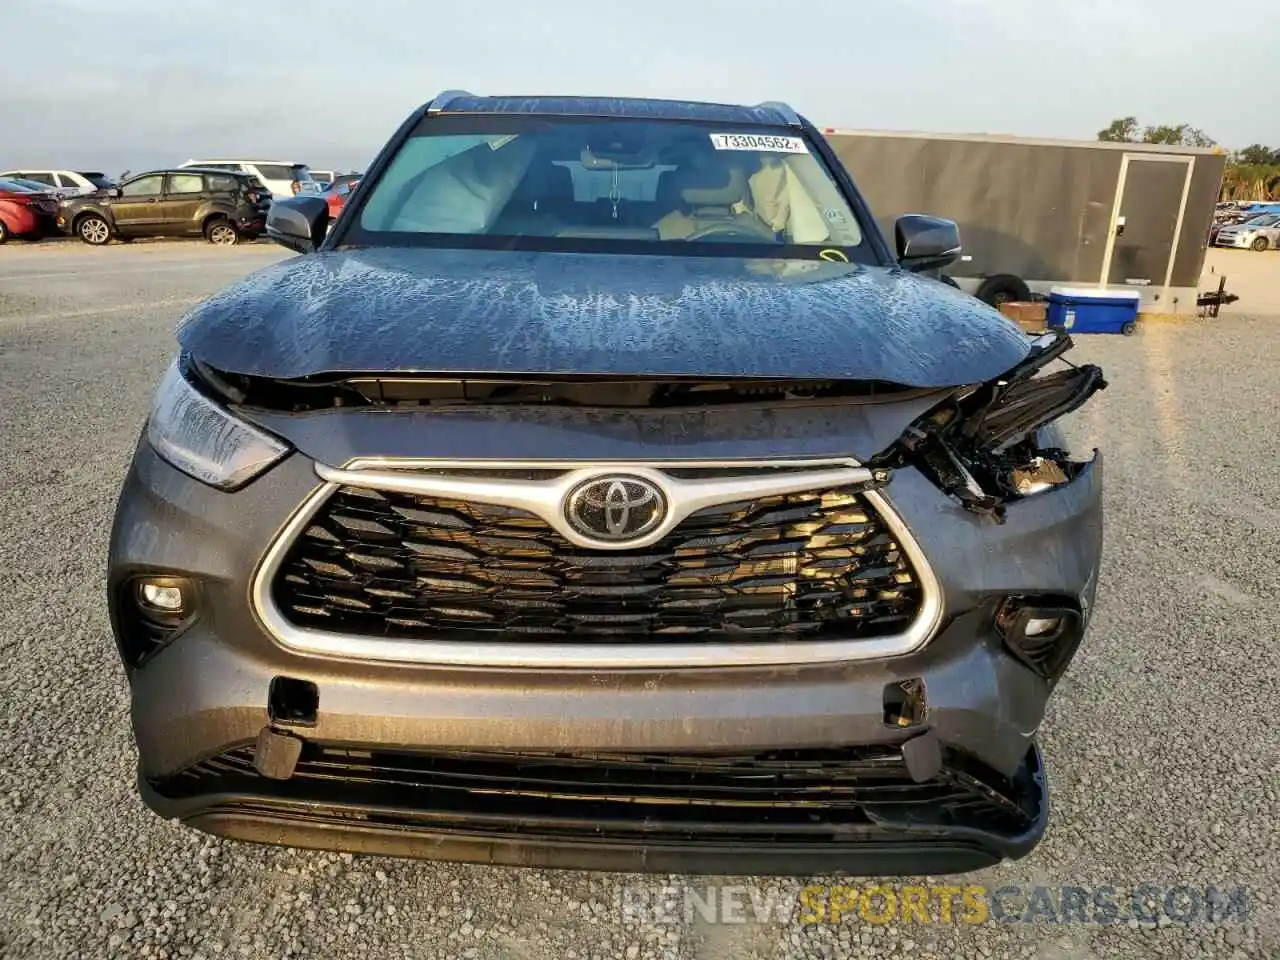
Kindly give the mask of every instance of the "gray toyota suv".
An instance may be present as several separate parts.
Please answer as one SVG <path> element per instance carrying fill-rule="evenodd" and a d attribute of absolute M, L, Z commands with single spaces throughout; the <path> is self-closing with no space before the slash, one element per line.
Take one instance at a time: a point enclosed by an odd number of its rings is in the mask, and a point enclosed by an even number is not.
<path fill-rule="evenodd" d="M 1067 336 L 1030 337 L 990 308 L 934 279 L 960 248 L 955 224 L 919 215 L 898 220 L 892 250 L 850 179 L 814 127 L 787 107 L 571 98 L 488 98 L 449 92 L 416 111 L 390 141 L 331 228 L 324 198 L 301 196 L 274 203 L 267 232 L 299 255 L 227 288 L 186 315 L 120 497 L 109 557 L 109 609 L 131 689 L 142 798 L 159 814 L 223 836 L 303 846 L 515 865 L 725 873 L 952 873 L 1027 854 L 1047 827 L 1047 783 L 1035 737 L 1047 701 L 1083 637 L 1094 597 L 1102 534 L 1100 459 L 1066 452 L 1052 423 L 1105 385 L 1098 367 L 1060 364 Z"/>

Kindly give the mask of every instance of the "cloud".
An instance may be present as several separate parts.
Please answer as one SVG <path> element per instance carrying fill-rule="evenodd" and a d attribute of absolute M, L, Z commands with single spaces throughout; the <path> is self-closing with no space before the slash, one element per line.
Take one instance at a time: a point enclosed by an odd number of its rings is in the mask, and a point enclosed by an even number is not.
<path fill-rule="evenodd" d="M 321 165 L 363 165 L 414 107 L 442 89 L 464 87 L 483 93 L 585 93 L 746 101 L 785 99 L 823 126 L 982 132 L 1089 138 L 1114 117 L 1133 113 L 1148 123 L 1192 123 L 1231 145 L 1280 141 L 1280 128 L 1267 85 L 1213 66 L 1224 55 L 1195 0 L 944 0 L 919 5 L 886 0 L 788 7 L 764 0 L 653 0 L 629 4 L 559 0 L 489 0 L 485 4 L 445 5 L 387 0 L 177 4 L 161 0 L 36 0 L 6 24 L 6 56 L 0 60 L 0 165 L 142 167 L 175 163 L 199 153 L 268 153 Z M 1265 24 L 1273 14 L 1261 0 L 1219 0 L 1214 6 L 1215 24 Z M 1265 30 L 1232 33 L 1232 62 L 1269 62 L 1272 44 Z"/>

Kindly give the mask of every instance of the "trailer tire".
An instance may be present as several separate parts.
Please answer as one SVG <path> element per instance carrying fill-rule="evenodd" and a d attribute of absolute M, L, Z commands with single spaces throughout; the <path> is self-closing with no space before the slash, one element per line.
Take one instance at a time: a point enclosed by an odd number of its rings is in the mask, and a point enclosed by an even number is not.
<path fill-rule="evenodd" d="M 989 305 L 998 308 L 1002 303 L 1017 301 L 1023 301 L 1030 298 L 1031 292 L 1026 283 L 1020 278 L 1014 275 L 1006 274 L 998 274 L 985 279 L 975 293 L 976 297 Z"/>

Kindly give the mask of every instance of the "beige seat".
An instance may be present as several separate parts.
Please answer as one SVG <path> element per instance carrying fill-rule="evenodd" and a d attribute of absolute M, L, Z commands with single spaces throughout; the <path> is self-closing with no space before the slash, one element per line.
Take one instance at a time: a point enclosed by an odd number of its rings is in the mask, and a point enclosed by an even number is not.
<path fill-rule="evenodd" d="M 762 238 L 768 235 L 768 228 L 750 211 L 746 174 L 740 167 L 710 160 L 702 160 L 683 165 L 676 170 L 663 173 L 658 182 L 657 201 L 669 210 L 654 226 L 662 240 L 677 240 L 684 239 L 706 228 L 722 224 L 735 224 L 760 234 Z"/>

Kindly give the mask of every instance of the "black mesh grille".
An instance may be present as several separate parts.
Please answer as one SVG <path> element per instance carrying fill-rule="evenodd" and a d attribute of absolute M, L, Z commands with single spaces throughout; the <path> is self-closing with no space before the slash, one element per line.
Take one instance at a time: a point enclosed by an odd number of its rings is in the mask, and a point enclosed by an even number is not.
<path fill-rule="evenodd" d="M 565 640 L 701 640 L 823 636 L 849 638 L 889 634 L 905 629 L 919 610 L 921 591 L 915 571 L 882 520 L 854 487 L 768 497 L 707 508 L 689 517 L 660 542 L 642 549 L 605 551 L 576 548 L 538 517 L 517 509 L 348 487 L 337 490 L 290 548 L 274 581 L 275 600 L 285 616 L 298 625 L 360 635 L 440 638 L 494 635 Z"/>
<path fill-rule="evenodd" d="M 273 782 L 256 775 L 251 744 L 235 748 L 154 785 L 165 797 L 180 798 L 225 794 L 307 803 L 364 807 L 366 819 L 428 820 L 457 829 L 479 829 L 487 825 L 523 832 L 563 835 L 575 831 L 610 837 L 646 834 L 823 840 L 859 828 L 898 826 L 966 826 L 1012 834 L 1023 831 L 1039 816 L 1039 766 L 1034 751 L 1014 778 L 1005 778 L 952 751 L 939 775 L 923 784 L 912 781 L 898 748 L 871 746 L 749 754 L 569 753 L 485 751 L 395 752 L 357 749 L 307 742 L 291 779 Z"/>

